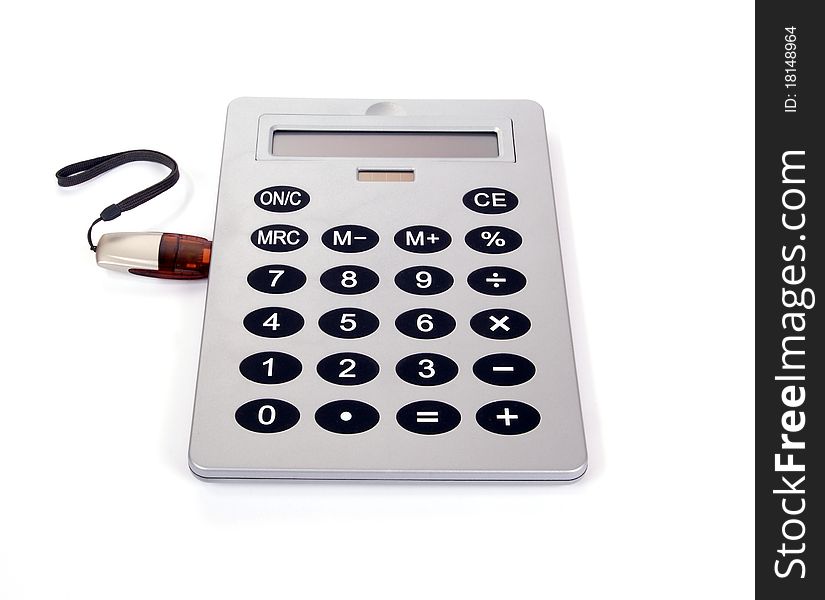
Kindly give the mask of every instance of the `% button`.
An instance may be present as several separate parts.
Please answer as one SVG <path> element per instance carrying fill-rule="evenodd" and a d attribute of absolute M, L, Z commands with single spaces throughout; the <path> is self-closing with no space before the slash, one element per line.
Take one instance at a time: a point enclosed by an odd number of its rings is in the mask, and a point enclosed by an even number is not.
<path fill-rule="evenodd" d="M 465 239 L 466 244 L 475 251 L 487 254 L 502 254 L 514 251 L 522 245 L 522 238 L 520 234 L 513 230 L 502 226 L 484 226 L 472 230 L 466 234 Z"/>

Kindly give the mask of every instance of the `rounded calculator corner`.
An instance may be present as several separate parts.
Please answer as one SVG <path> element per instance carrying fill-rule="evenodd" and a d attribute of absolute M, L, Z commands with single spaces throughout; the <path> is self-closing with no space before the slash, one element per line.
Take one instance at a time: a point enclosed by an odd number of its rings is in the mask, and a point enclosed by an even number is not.
<path fill-rule="evenodd" d="M 253 99 L 253 97 L 247 96 L 239 96 L 230 100 L 227 106 L 227 113 L 231 112 L 237 105 L 244 104 L 248 102 Z"/>
<path fill-rule="evenodd" d="M 201 465 L 193 455 L 191 447 L 188 453 L 188 465 L 191 472 L 195 477 L 201 480 L 209 480 L 217 478 L 214 469 Z"/>
<path fill-rule="evenodd" d="M 528 108 L 535 111 L 544 119 L 545 115 L 545 111 L 542 105 L 537 101 L 530 99 L 525 98 L 518 101 Z"/>
<path fill-rule="evenodd" d="M 571 483 L 581 480 L 587 471 L 588 467 L 588 460 L 585 455 L 583 462 L 575 468 L 567 470 L 564 474 L 563 481 Z"/>

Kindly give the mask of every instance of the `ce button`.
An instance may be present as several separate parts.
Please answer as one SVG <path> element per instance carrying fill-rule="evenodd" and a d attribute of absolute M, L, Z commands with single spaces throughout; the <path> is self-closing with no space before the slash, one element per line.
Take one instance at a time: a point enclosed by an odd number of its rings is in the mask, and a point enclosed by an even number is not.
<path fill-rule="evenodd" d="M 463 202 L 466 207 L 475 212 L 485 214 L 502 214 L 515 209 L 519 202 L 517 196 L 513 193 L 505 189 L 493 187 L 474 188 L 463 196 Z"/>

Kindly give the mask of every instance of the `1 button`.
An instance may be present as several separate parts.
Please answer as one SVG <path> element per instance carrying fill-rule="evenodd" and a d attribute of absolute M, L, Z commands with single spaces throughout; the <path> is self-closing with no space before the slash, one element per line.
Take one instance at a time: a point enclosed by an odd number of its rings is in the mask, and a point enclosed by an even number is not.
<path fill-rule="evenodd" d="M 480 408 L 476 414 L 477 423 L 486 430 L 496 434 L 505 435 L 512 435 L 523 434 L 536 428 L 540 421 L 540 416 L 538 411 L 530 405 L 514 400 L 503 400 L 490 403 Z"/>
<path fill-rule="evenodd" d="M 401 271 L 396 275 L 395 280 L 396 285 L 405 292 L 418 295 L 433 295 L 444 292 L 452 286 L 454 281 L 453 277 L 446 271 L 438 267 L 426 266 L 419 266 L 405 269 Z"/>
<path fill-rule="evenodd" d="M 334 337 L 346 339 L 354 339 L 367 336 L 376 331 L 379 325 L 379 320 L 372 312 L 359 308 L 349 307 L 331 310 L 320 317 L 318 326 L 326 333 Z"/>
<path fill-rule="evenodd" d="M 470 322 L 470 326 L 477 334 L 491 339 L 502 340 L 513 339 L 522 336 L 530 329 L 531 323 L 528 317 L 517 311 L 509 309 L 499 308 L 482 311 L 473 316 Z"/>
<path fill-rule="evenodd" d="M 471 288 L 478 292 L 489 295 L 500 296 L 513 294 L 524 288 L 526 284 L 526 278 L 518 271 L 509 267 L 497 266 L 485 267 L 475 270 L 468 276 L 467 281 Z"/>
<path fill-rule="evenodd" d="M 301 229 L 291 225 L 277 224 L 262 227 L 254 231 L 251 236 L 251 242 L 258 248 L 271 252 L 287 252 L 299 249 L 307 243 L 308 239 L 308 235 Z"/>
<path fill-rule="evenodd" d="M 305 207 L 310 202 L 310 196 L 305 191 L 295 187 L 289 186 L 274 186 L 263 189 L 254 195 L 254 203 L 259 207 L 268 211 L 282 213 L 295 211 Z"/>
<path fill-rule="evenodd" d="M 431 308 L 419 308 L 407 311 L 398 316 L 395 322 L 397 329 L 405 335 L 418 339 L 436 339 L 450 334 L 456 328 L 456 320 L 446 312 Z"/>
<path fill-rule="evenodd" d="M 266 307 L 251 312 L 244 318 L 243 325 L 251 333 L 258 336 L 269 338 L 280 338 L 290 336 L 301 330 L 304 324 L 304 319 L 298 312 L 284 307 Z"/>
<path fill-rule="evenodd" d="M 323 405 L 315 412 L 315 419 L 319 426 L 330 432 L 341 434 L 353 434 L 362 433 L 371 429 L 379 422 L 379 414 L 377 410 L 368 404 L 355 400 L 338 400 Z"/>
<path fill-rule="evenodd" d="M 394 240 L 397 246 L 407 251 L 415 253 L 432 253 L 442 251 L 450 245 L 451 241 L 451 236 L 444 230 L 434 226 L 426 225 L 418 225 L 405 228 L 396 233 Z"/>
<path fill-rule="evenodd" d="M 434 435 L 448 432 L 456 428 L 461 420 L 460 412 L 452 406 L 443 402 L 432 400 L 422 400 L 406 405 L 399 410 L 396 416 L 397 422 L 405 429 L 411 432 L 424 435 Z"/>
<path fill-rule="evenodd" d="M 367 227 L 359 225 L 342 225 L 327 230 L 322 236 L 322 243 L 328 248 L 334 251 L 346 253 L 357 253 L 366 251 L 375 247 L 379 241 L 378 233 Z"/>
<path fill-rule="evenodd" d="M 321 360 L 317 366 L 317 372 L 326 381 L 339 385 L 361 385 L 374 379 L 379 374 L 379 366 L 377 362 L 368 356 L 359 353 L 349 352 L 344 352 L 331 355 Z"/>
<path fill-rule="evenodd" d="M 275 399 L 258 399 L 243 404 L 235 411 L 235 420 L 243 428 L 256 433 L 275 433 L 284 431 L 294 426 L 300 418 L 300 414 L 297 408 L 286 401 Z"/>
<path fill-rule="evenodd" d="M 258 268 L 249 273 L 247 280 L 250 286 L 258 291 L 271 294 L 281 294 L 293 292 L 302 287 L 306 282 L 306 277 L 304 273 L 297 268 L 286 265 L 276 264 L 272 265 L 266 265 Z"/>
<path fill-rule="evenodd" d="M 465 241 L 468 246 L 476 251 L 487 254 L 503 254 L 516 250 L 522 243 L 522 236 L 513 230 L 505 227 L 495 226 L 486 226 L 474 229 L 467 233 L 465 237 Z"/>
<path fill-rule="evenodd" d="M 334 267 L 326 271 L 321 275 L 320 280 L 323 287 L 332 292 L 340 294 L 353 295 L 365 293 L 375 288 L 379 282 L 379 278 L 377 274 L 371 270 L 365 267 L 353 265 L 343 265 L 345 266 Z"/>
<path fill-rule="evenodd" d="M 302 371 L 302 364 L 297 358 L 285 353 L 268 351 L 254 354 L 246 358 L 240 363 L 239 368 L 242 375 L 253 382 L 264 384 L 278 384 L 287 382 L 296 378 Z"/>
<path fill-rule="evenodd" d="M 535 375 L 536 369 L 531 361 L 521 356 L 507 353 L 497 353 L 480 358 L 473 364 L 473 372 L 480 380 L 491 385 L 506 386 L 512 386 L 522 384 L 529 380 Z"/>
<path fill-rule="evenodd" d="M 463 202 L 466 207 L 476 212 L 484 214 L 500 214 L 508 212 L 514 209 L 518 204 L 518 199 L 515 194 L 505 189 L 493 187 L 484 187 L 472 190 L 466 193 L 463 198 Z"/>
<path fill-rule="evenodd" d="M 396 373 L 401 379 L 410 384 L 422 386 L 434 386 L 444 384 L 455 378 L 458 372 L 458 366 L 454 361 L 443 355 L 431 353 L 420 353 L 408 356 L 400 360 L 396 366 Z"/>

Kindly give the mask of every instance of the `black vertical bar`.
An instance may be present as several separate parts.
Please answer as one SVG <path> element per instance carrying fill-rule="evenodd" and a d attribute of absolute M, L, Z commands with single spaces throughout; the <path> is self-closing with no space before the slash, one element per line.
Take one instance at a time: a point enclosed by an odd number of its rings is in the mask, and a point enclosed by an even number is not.
<path fill-rule="evenodd" d="M 822 309 L 816 301 L 825 302 L 823 279 L 823 238 L 825 234 L 825 165 L 823 161 L 823 96 L 825 22 L 818 18 L 822 7 L 817 2 L 768 1 L 756 3 L 756 407 L 756 594 L 758 598 L 804 599 L 825 597 L 825 557 L 822 532 L 823 458 L 825 451 L 825 402 Z"/>

